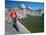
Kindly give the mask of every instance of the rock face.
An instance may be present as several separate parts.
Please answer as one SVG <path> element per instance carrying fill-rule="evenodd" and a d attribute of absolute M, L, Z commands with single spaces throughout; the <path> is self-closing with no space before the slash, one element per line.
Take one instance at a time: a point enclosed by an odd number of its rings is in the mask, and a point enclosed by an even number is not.
<path fill-rule="evenodd" d="M 18 34 L 29 33 L 31 33 L 20 23 L 17 19 L 17 26 L 19 27 L 19 31 L 18 33 L 14 27 L 13 29 L 13 22 L 10 16 L 8 19 L 6 16 L 5 21 L 5 35 L 7 35 Z"/>

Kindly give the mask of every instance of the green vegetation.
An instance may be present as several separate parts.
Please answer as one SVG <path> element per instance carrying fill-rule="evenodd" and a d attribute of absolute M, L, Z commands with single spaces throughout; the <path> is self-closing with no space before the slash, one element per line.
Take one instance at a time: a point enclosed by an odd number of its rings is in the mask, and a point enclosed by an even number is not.
<path fill-rule="evenodd" d="M 27 17 L 22 19 L 19 19 L 19 20 L 29 31 L 33 33 L 38 32 L 43 32 L 44 30 L 44 18 L 41 16 L 31 16 L 27 15 Z"/>

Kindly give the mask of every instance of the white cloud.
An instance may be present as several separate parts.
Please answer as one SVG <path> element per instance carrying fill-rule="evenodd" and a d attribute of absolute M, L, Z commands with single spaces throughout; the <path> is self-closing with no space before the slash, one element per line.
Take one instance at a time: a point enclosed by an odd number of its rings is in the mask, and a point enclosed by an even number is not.
<path fill-rule="evenodd" d="M 27 7 L 23 4 L 21 4 L 21 8 L 25 8 Z"/>

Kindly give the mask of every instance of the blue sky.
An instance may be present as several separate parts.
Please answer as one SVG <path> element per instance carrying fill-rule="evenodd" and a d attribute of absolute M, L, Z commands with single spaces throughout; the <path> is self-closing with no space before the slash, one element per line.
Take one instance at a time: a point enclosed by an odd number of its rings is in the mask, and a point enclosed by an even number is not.
<path fill-rule="evenodd" d="M 39 9 L 44 8 L 44 3 L 36 2 L 30 2 L 18 1 L 6 1 L 5 4 L 6 9 L 7 8 L 12 7 L 13 8 L 17 6 L 18 5 L 25 4 L 23 5 L 30 6 L 32 10 L 36 10 Z"/>

